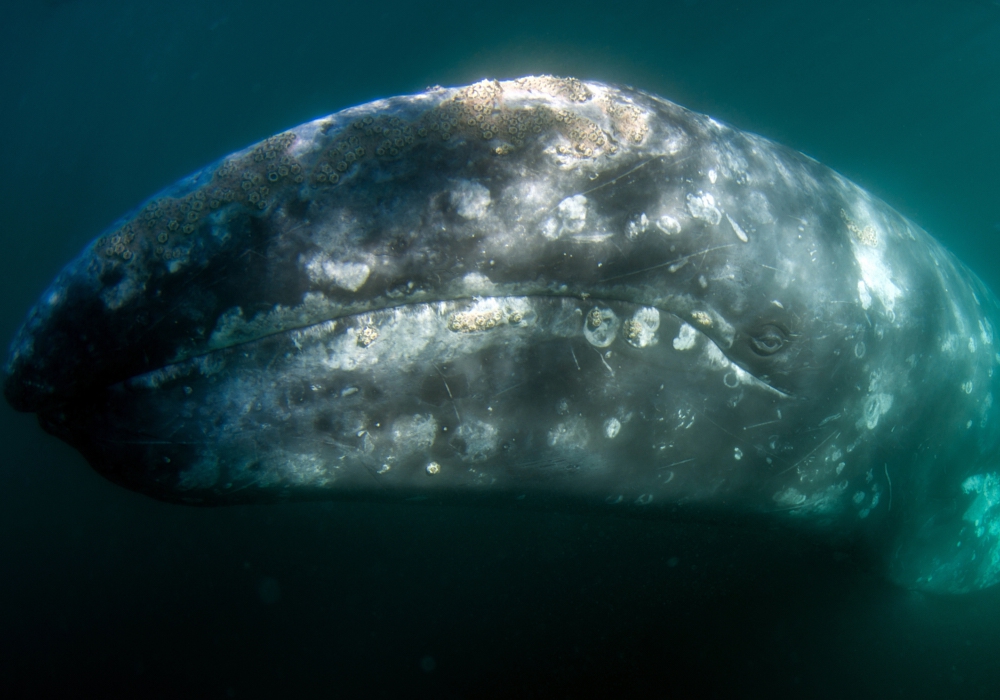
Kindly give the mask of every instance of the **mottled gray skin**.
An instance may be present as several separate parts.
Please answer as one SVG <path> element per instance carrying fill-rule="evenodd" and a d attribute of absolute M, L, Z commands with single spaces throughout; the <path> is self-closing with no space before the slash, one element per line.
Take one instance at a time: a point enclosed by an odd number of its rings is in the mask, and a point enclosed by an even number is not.
<path fill-rule="evenodd" d="M 125 486 L 171 502 L 210 504 L 325 498 L 522 503 L 624 512 L 763 514 L 868 542 L 898 583 L 926 591 L 958 593 L 993 585 L 1000 576 L 1000 485 L 995 412 L 997 300 L 974 275 L 917 226 L 837 174 L 800 154 L 637 90 L 543 78 L 431 91 L 360 106 L 297 128 L 279 142 L 242 152 L 187 179 L 115 226 L 65 269 L 32 312 L 12 345 L 5 395 L 17 409 L 37 412 L 44 428 L 78 448 L 101 474 Z M 187 234 L 167 221 L 195 208 Z M 274 184 L 254 202 L 255 172 Z M 243 183 L 227 200 L 223 184 Z"/>

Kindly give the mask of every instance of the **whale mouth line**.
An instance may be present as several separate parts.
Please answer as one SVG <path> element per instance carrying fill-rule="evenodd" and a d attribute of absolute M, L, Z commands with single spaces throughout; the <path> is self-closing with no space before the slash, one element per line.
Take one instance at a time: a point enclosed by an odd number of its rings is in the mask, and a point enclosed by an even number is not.
<path fill-rule="evenodd" d="M 786 399 L 794 399 L 795 395 L 779 388 L 758 376 L 729 356 L 722 344 L 681 311 L 662 304 L 642 302 L 633 298 L 585 294 L 515 293 L 416 298 L 366 309 L 347 309 L 342 313 L 300 325 L 281 328 L 230 344 L 211 346 L 204 352 L 179 357 L 165 366 L 209 356 L 220 351 L 232 351 L 270 337 L 286 335 L 293 338 L 307 336 L 336 324 L 352 327 L 357 333 L 357 344 L 364 348 L 379 341 L 380 333 L 379 324 L 388 316 L 437 308 L 438 312 L 448 316 L 444 337 L 452 336 L 459 345 L 458 338 L 473 336 L 483 337 L 503 326 L 526 328 L 533 306 L 558 303 L 571 306 L 579 321 L 574 333 L 568 333 L 567 319 L 561 319 L 562 327 L 552 331 L 552 337 L 585 338 L 595 350 L 620 348 L 627 345 L 639 350 L 664 342 L 674 345 L 670 353 L 680 357 L 682 352 L 712 353 L 712 363 L 728 363 L 730 373 L 737 373 L 737 379 Z M 676 328 L 668 338 L 659 324 L 665 315 Z"/>

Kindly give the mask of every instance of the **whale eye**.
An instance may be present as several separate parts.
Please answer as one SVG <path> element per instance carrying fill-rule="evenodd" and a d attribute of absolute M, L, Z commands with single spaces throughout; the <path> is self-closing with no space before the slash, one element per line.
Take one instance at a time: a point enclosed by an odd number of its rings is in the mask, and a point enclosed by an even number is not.
<path fill-rule="evenodd" d="M 774 325 L 766 325 L 759 330 L 755 335 L 750 338 L 750 347 L 757 354 L 761 356 L 767 356 L 772 355 L 782 349 L 786 341 L 786 335 L 780 328 Z"/>

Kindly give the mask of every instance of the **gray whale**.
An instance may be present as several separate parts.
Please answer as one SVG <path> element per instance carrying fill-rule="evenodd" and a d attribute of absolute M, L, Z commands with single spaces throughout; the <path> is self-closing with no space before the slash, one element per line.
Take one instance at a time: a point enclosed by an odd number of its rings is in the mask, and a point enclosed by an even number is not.
<path fill-rule="evenodd" d="M 355 107 L 279 134 L 193 174 L 115 223 L 61 272 L 15 336 L 6 367 L 5 395 L 15 409 L 36 412 L 43 428 L 74 446 L 107 479 L 162 500 L 202 505 L 326 498 L 532 505 L 639 514 L 767 517 L 863 542 L 899 584 L 926 591 L 961 594 L 1000 580 L 1000 469 L 997 464 L 997 299 L 969 270 L 911 221 L 834 172 L 803 155 L 635 89 L 543 76 L 428 91 Z"/>

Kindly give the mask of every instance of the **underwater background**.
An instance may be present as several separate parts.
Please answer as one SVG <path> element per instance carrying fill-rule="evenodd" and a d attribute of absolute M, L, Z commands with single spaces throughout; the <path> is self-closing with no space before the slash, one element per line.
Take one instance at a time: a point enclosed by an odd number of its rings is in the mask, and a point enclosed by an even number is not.
<path fill-rule="evenodd" d="M 963 597 L 939 598 L 896 589 L 848 553 L 783 530 L 507 510 L 332 503 L 203 509 L 166 505 L 112 485 L 92 471 L 81 456 L 2 403 L 0 412 L 0 696 L 31 697 L 60 694 L 165 698 L 339 697 L 540 698 L 588 694 L 810 697 L 996 697 L 1000 686 L 1000 587 Z M 4 0 L 0 5 L 0 342 L 6 345 L 31 305 L 62 266 L 117 217 L 175 180 L 235 150 L 299 123 L 372 99 L 483 79 L 547 73 L 633 85 L 807 153 L 875 193 L 942 241 L 996 290 L 1000 287 L 1000 3 L 988 0 L 664 1 L 647 5 L 610 0 L 569 2 L 341 2 L 237 0 Z"/>

